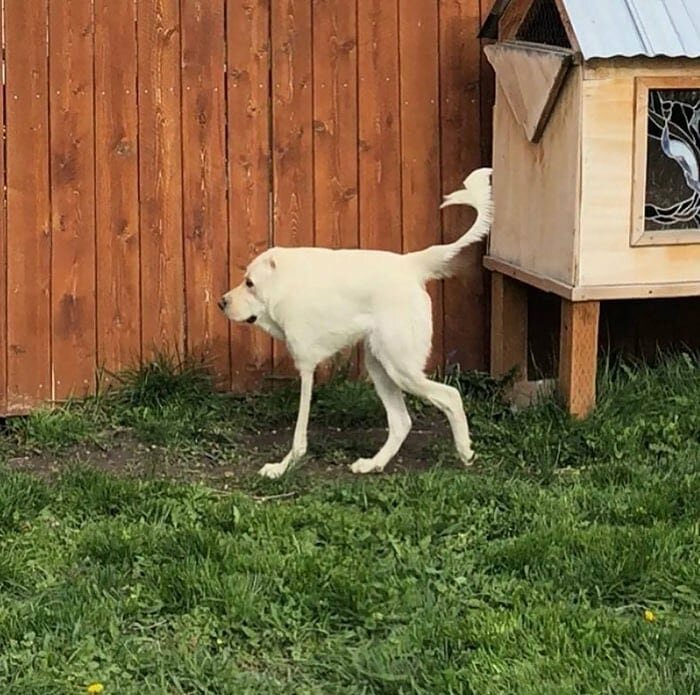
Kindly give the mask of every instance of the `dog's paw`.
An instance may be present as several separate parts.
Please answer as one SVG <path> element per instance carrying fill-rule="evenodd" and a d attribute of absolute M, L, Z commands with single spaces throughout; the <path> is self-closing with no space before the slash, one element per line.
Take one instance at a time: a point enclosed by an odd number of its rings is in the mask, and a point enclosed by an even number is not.
<path fill-rule="evenodd" d="M 364 459 L 362 458 L 355 461 L 350 467 L 351 471 L 356 474 L 365 474 L 375 472 L 382 472 L 383 468 L 377 465 L 373 459 Z"/>
<path fill-rule="evenodd" d="M 287 466 L 282 463 L 271 463 L 263 466 L 258 472 L 260 476 L 269 478 L 270 479 L 275 479 L 281 477 L 285 473 Z"/>
<path fill-rule="evenodd" d="M 472 466 L 475 462 L 477 458 L 476 454 L 473 450 L 469 449 L 469 450 L 459 454 L 459 456 L 464 466 L 467 467 Z"/>

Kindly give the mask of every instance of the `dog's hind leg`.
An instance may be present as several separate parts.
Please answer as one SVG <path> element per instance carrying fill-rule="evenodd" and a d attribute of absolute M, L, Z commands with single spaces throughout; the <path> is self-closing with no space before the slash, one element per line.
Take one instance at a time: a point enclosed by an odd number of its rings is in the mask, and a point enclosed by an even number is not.
<path fill-rule="evenodd" d="M 458 455 L 465 466 L 472 464 L 474 458 L 467 419 L 465 414 L 461 397 L 457 389 L 448 385 L 429 380 L 423 373 L 402 378 L 402 386 L 406 391 L 431 403 L 443 412 L 449 421 Z"/>
<path fill-rule="evenodd" d="M 307 446 L 307 434 L 313 383 L 314 370 L 301 370 L 301 387 L 299 409 L 293 439 L 292 448 L 280 463 L 268 464 L 264 465 L 258 472 L 262 476 L 270 478 L 277 478 L 284 474 L 289 467 L 297 462 L 306 454 Z"/>
<path fill-rule="evenodd" d="M 365 363 L 376 390 L 386 410 L 388 427 L 388 438 L 376 455 L 370 459 L 359 459 L 350 466 L 353 473 L 381 472 L 389 461 L 395 456 L 411 429 L 411 419 L 406 407 L 401 389 L 393 382 L 372 352 L 369 345 L 365 345 Z"/>
<path fill-rule="evenodd" d="M 469 465 L 474 458 L 468 424 L 459 392 L 451 386 L 429 380 L 422 371 L 430 349 L 430 305 L 427 301 L 404 304 L 411 310 L 406 319 L 401 321 L 395 320 L 397 316 L 395 310 L 391 320 L 378 322 L 377 328 L 369 338 L 370 347 L 374 355 L 379 361 L 393 383 L 401 389 L 427 401 L 442 411 L 448 417 L 458 455 L 465 465 Z"/>

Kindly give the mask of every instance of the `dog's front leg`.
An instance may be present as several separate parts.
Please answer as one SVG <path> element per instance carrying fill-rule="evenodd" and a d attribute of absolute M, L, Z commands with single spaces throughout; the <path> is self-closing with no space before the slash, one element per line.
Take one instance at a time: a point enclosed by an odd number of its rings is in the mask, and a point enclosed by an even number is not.
<path fill-rule="evenodd" d="M 313 382 L 313 370 L 301 371 L 301 387 L 299 409 L 291 450 L 280 463 L 272 464 L 267 464 L 258 471 L 260 475 L 270 478 L 277 478 L 284 474 L 290 465 L 294 465 L 305 455 L 307 448 L 307 433 Z"/>

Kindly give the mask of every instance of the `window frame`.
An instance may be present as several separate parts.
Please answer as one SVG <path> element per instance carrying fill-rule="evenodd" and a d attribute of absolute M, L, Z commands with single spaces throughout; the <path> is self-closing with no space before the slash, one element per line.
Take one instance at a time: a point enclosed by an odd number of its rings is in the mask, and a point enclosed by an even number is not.
<path fill-rule="evenodd" d="M 646 200 L 648 132 L 648 113 L 649 91 L 657 89 L 696 89 L 700 91 L 700 76 L 687 76 L 659 77 L 635 77 L 635 110 L 634 115 L 633 154 L 632 218 L 630 238 L 630 246 L 664 246 L 700 243 L 700 227 L 686 230 L 646 230 L 644 209 Z"/>

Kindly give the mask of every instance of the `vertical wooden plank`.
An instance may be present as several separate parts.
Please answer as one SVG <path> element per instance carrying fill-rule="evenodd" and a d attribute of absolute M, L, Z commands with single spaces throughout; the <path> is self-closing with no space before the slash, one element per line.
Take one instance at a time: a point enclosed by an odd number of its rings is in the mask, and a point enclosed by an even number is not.
<path fill-rule="evenodd" d="M 600 307 L 600 303 L 596 301 L 580 302 L 576 303 L 562 299 L 561 308 L 560 355 L 559 370 L 559 392 L 569 413 L 578 418 L 587 416 L 595 406 L 598 339 Z"/>
<path fill-rule="evenodd" d="M 0 415 L 4 415 L 7 411 L 7 215 L 6 187 L 7 179 L 4 136 L 0 141 L 0 202 Z M 5 133 L 5 89 L 0 87 L 0 132 Z M 0 21 L 3 39 L 5 35 L 5 19 L 4 10 L 0 9 Z"/>
<path fill-rule="evenodd" d="M 399 3 L 400 61 L 402 204 L 403 251 L 408 252 L 441 243 L 439 204 L 441 200 L 440 178 L 438 5 L 428 0 L 410 0 Z M 432 299 L 433 317 L 432 353 L 427 366 L 428 372 L 443 367 L 443 283 L 433 283 L 428 289 Z"/>
<path fill-rule="evenodd" d="M 248 0 L 229 0 L 227 24 L 228 68 L 228 108 L 229 132 L 236 135 L 228 140 L 231 201 L 229 227 L 230 253 L 230 272 L 229 286 L 233 287 L 240 282 L 247 264 L 271 244 L 270 193 L 270 121 L 271 117 L 269 84 L 270 52 L 269 0 L 257 0 L 252 6 Z M 272 340 L 256 327 L 236 326 L 231 328 L 231 355 L 232 385 L 235 390 L 247 390 L 259 386 L 263 375 L 271 371 L 272 353 Z"/>
<path fill-rule="evenodd" d="M 441 88 L 440 115 L 442 184 L 443 194 L 458 189 L 467 174 L 481 164 L 480 77 L 480 46 L 477 37 L 480 26 L 480 4 L 474 0 L 440 0 L 440 66 Z M 484 369 L 487 335 L 485 275 L 481 265 L 484 243 L 467 249 L 468 271 L 459 281 L 447 281 L 444 291 L 445 327 L 444 334 L 446 363 L 459 363 L 465 369 Z M 454 206 L 443 210 L 443 237 L 446 242 L 450 242 L 462 235 L 474 221 L 473 211 L 464 207 Z"/>
<path fill-rule="evenodd" d="M 385 0 L 358 0 L 358 16 L 359 128 L 359 203 L 361 246 L 365 248 L 402 251 L 400 109 L 399 98 L 399 34 L 397 2 Z"/>
<path fill-rule="evenodd" d="M 96 364 L 95 249 L 95 194 L 93 58 L 93 3 L 85 0 L 64 0 L 50 3 L 49 28 L 49 62 L 50 98 L 52 261 L 51 273 L 53 366 L 54 398 L 60 400 L 72 396 L 83 397 L 94 387 Z"/>
<path fill-rule="evenodd" d="M 179 0 L 142 0 L 137 3 L 137 23 L 139 102 L 139 169 L 141 242 L 142 344 L 144 359 L 148 359 L 158 350 L 174 351 L 181 355 L 184 347 L 184 283 L 182 223 L 180 47 Z"/>
<path fill-rule="evenodd" d="M 271 11 L 272 51 L 273 121 L 274 154 L 273 158 L 274 184 L 274 243 L 279 246 L 308 246 L 314 243 L 313 195 L 312 80 L 312 49 L 311 0 L 286 0 L 282 2 L 273 2 Z M 293 372 L 290 358 L 280 343 L 274 343 L 275 372 L 282 375 Z"/>
<path fill-rule="evenodd" d="M 358 139 L 357 70 L 357 24 L 355 0 L 315 0 L 313 7 L 313 79 L 314 109 L 313 118 L 314 140 L 315 245 L 336 248 L 357 248 L 359 244 L 358 209 L 358 177 L 357 154 Z M 356 373 L 356 351 L 346 349 L 337 362 L 343 369 L 350 360 L 350 373 Z M 325 365 L 318 376 L 326 379 L 332 372 L 331 365 Z"/>
<path fill-rule="evenodd" d="M 357 248 L 359 243 L 358 223 L 357 114 L 357 35 L 355 2 L 344 0 L 316 0 L 313 7 L 314 107 L 313 127 L 315 215 L 315 245 L 337 248 Z"/>
<path fill-rule="evenodd" d="M 50 299 L 51 246 L 50 223 L 47 35 L 47 3 L 40 0 L 29 2 L 5 2 L 6 36 L 7 151 L 7 208 L 8 358 L 7 371 L 8 411 L 20 412 L 51 397 L 51 322 Z"/>
<path fill-rule="evenodd" d="M 495 100 L 495 73 L 483 50 L 484 46 L 494 42 L 492 40 L 481 39 L 480 73 L 481 141 L 482 145 L 481 152 L 483 165 L 490 165 L 492 157 L 493 111 Z M 485 22 L 496 0 L 480 0 L 481 16 L 481 26 Z"/>
<path fill-rule="evenodd" d="M 228 234 L 225 138 L 225 17 L 223 0 L 184 0 L 181 4 L 182 46 L 183 209 L 185 273 L 187 288 L 187 348 L 190 354 L 204 357 L 213 367 L 222 386 L 230 384 L 229 324 L 216 305 L 217 300 L 228 288 Z"/>
<path fill-rule="evenodd" d="M 503 377 L 514 367 L 517 371 L 516 380 L 528 380 L 528 292 L 526 286 L 498 272 L 492 272 L 491 277 L 491 292 L 492 302 L 490 366 L 492 377 Z"/>
<path fill-rule="evenodd" d="M 98 364 L 109 370 L 118 370 L 140 361 L 140 309 L 138 182 L 138 142 L 136 81 L 137 57 L 134 4 L 130 2 L 113 3 L 108 0 L 95 0 L 95 109 L 97 296 Z"/>

